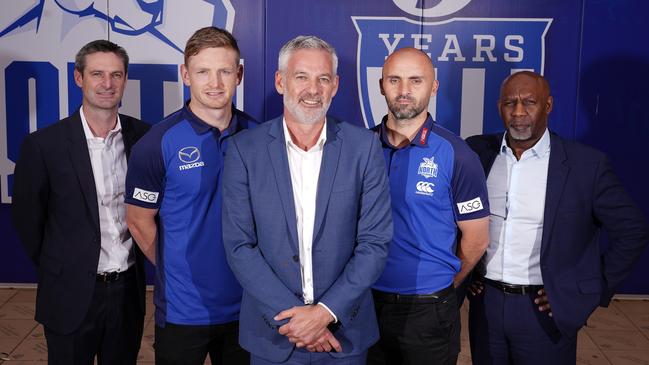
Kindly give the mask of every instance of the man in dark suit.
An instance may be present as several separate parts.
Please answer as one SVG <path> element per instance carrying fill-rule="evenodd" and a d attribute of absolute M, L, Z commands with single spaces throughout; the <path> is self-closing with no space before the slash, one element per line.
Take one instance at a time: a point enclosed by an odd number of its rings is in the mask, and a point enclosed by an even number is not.
<path fill-rule="evenodd" d="M 601 152 L 574 142 L 567 141 L 548 131 L 547 122 L 553 103 L 548 82 L 536 73 L 525 71 L 510 76 L 502 84 L 498 108 L 506 130 L 505 134 L 470 137 L 467 142 L 478 154 L 486 172 L 491 212 L 490 221 L 490 242 L 471 289 L 470 304 L 470 335 L 473 364 L 574 364 L 576 360 L 576 345 L 577 333 L 598 305 L 607 306 L 616 288 L 627 275 L 649 241 L 649 231 L 645 218 L 628 196 L 613 172 L 608 160 Z M 600 251 L 599 234 L 601 226 L 609 235 L 609 245 L 604 251 Z"/>
<path fill-rule="evenodd" d="M 48 347 L 49 364 L 92 364 L 96 354 L 100 364 L 135 364 L 143 330 L 145 285 L 144 281 L 143 258 L 130 236 L 125 223 L 124 188 L 127 159 L 132 145 L 148 130 L 148 124 L 117 112 L 127 79 L 128 57 L 124 49 L 109 41 L 98 40 L 86 44 L 76 55 L 74 77 L 83 94 L 82 106 L 75 113 L 51 126 L 30 134 L 23 143 L 15 169 L 12 213 L 17 232 L 38 273 L 38 285 L 35 319 L 43 325 Z"/>
<path fill-rule="evenodd" d="M 311 36 L 300 36 L 286 43 L 280 52 L 275 84 L 277 91 L 284 96 L 284 115 L 231 138 L 225 161 L 223 188 L 223 235 L 228 261 L 244 290 L 240 318 L 240 344 L 252 354 L 252 364 L 294 364 L 311 363 L 334 364 L 365 364 L 367 350 L 379 337 L 370 288 L 383 269 L 392 230 L 387 180 L 380 144 L 373 132 L 325 117 L 338 86 L 337 59 L 334 49 L 321 39 Z"/>

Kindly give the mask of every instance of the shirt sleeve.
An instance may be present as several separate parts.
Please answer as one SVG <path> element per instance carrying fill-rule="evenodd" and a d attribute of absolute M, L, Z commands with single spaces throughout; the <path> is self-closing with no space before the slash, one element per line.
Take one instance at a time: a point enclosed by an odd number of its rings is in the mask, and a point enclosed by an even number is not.
<path fill-rule="evenodd" d="M 482 218 L 490 215 L 485 175 L 477 155 L 464 143 L 456 143 L 455 159 L 452 183 L 452 191 L 454 203 L 454 209 L 456 221 L 461 221 Z"/>
<path fill-rule="evenodd" d="M 166 170 L 162 154 L 161 139 L 157 134 L 155 130 L 151 130 L 133 146 L 128 162 L 126 181 L 125 203 L 145 208 L 154 209 L 159 209 L 164 193 L 164 185 Z"/>

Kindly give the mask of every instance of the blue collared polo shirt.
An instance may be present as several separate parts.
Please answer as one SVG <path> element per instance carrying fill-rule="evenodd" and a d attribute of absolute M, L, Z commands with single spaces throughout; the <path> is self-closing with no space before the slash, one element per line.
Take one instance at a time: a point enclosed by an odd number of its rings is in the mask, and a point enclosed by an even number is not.
<path fill-rule="evenodd" d="M 251 117 L 233 107 L 233 114 L 229 127 L 222 132 L 204 122 L 191 112 L 187 105 L 154 126 L 132 149 L 126 181 L 126 203 L 146 208 L 158 209 L 158 242 L 156 248 L 156 269 L 154 301 L 156 306 L 156 324 L 163 326 L 167 323 L 186 325 L 203 325 L 218 324 L 238 320 L 242 290 L 226 262 L 222 239 L 221 216 L 223 162 L 229 137 L 239 131 L 258 125 Z"/>
<path fill-rule="evenodd" d="M 481 218 L 489 216 L 488 199 L 484 173 L 477 156 L 460 137 L 434 123 L 429 114 L 427 119 L 410 144 L 402 148 L 396 148 L 388 142 L 385 125 L 387 117 L 374 129 L 379 133 L 389 176 L 394 233 L 384 271 L 373 287 L 378 290 L 403 294 L 426 294 L 441 290 L 452 284 L 454 276 L 460 271 L 461 263 L 455 254 L 457 242 L 457 221 Z"/>

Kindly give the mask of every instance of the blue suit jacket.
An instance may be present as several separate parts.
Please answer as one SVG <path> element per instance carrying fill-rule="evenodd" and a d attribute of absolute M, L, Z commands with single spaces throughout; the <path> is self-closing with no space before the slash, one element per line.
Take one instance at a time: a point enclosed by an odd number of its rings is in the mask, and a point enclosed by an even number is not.
<path fill-rule="evenodd" d="M 649 230 L 645 217 L 629 197 L 615 175 L 605 155 L 598 151 L 575 142 L 566 141 L 551 133 L 551 149 L 548 171 L 541 252 L 541 268 L 542 276 L 556 326 L 567 336 L 574 337 L 598 305 L 607 306 L 616 288 L 629 273 L 633 265 L 649 241 Z M 469 137 L 466 142 L 479 156 L 487 176 L 500 148 L 503 134 Z M 599 233 L 603 226 L 609 235 L 609 245 L 603 252 L 600 248 Z"/>
<path fill-rule="evenodd" d="M 240 343 L 247 350 L 260 357 L 277 362 L 288 359 L 295 346 L 278 333 L 278 327 L 287 322 L 274 322 L 273 317 L 283 310 L 303 305 L 296 217 L 282 121 L 281 117 L 234 136 L 228 149 L 224 165 L 222 222 L 225 248 L 230 266 L 244 289 L 240 319 Z M 378 331 L 370 288 L 382 271 L 392 235 L 392 222 L 385 165 L 378 140 L 373 132 L 328 118 L 326 126 L 327 139 L 324 148 L 317 191 L 313 244 L 314 299 L 327 305 L 336 315 L 339 322 L 329 328 L 341 344 L 343 351 L 333 356 L 347 356 L 361 353 L 378 340 Z"/>

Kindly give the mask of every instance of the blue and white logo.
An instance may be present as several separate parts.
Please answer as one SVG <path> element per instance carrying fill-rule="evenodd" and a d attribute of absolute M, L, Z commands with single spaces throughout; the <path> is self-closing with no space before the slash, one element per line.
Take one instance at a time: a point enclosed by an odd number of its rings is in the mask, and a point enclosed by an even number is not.
<path fill-rule="evenodd" d="M 434 156 L 430 157 L 432 158 L 423 157 L 423 162 L 421 162 L 418 168 L 418 175 L 424 176 L 426 178 L 437 177 L 438 169 L 438 164 L 434 162 Z"/>
<path fill-rule="evenodd" d="M 415 47 L 427 53 L 436 67 L 436 76 L 440 83 L 439 94 L 433 97 L 429 105 L 429 112 L 438 123 L 463 137 L 498 130 L 502 127 L 495 107 L 501 81 L 512 73 L 523 70 L 533 70 L 542 74 L 544 69 L 545 36 L 553 19 L 461 18 L 457 17 L 431 22 L 424 22 L 403 17 L 353 16 L 352 20 L 358 32 L 357 59 L 357 78 L 360 102 L 365 125 L 370 128 L 380 123 L 382 118 L 388 112 L 384 97 L 380 94 L 379 81 L 385 58 L 396 50 L 403 47 Z M 427 8 L 421 8 L 421 0 L 392 0 L 396 5 L 410 15 L 429 17 L 438 17 L 451 14 L 467 5 L 469 0 L 442 0 Z"/>
<path fill-rule="evenodd" d="M 197 28 L 212 25 L 232 31 L 234 25 L 235 11 L 230 0 L 207 0 L 193 1 L 171 0 L 23 0 L 7 2 L 0 20 L 0 47 L 4 51 L 0 63 L 0 101 L 0 144 L 0 203 L 11 203 L 13 166 L 18 157 L 20 144 L 28 133 L 41 129 L 74 112 L 80 106 L 82 95 L 73 78 L 74 56 L 82 45 L 94 39 L 108 39 L 124 47 L 130 55 L 129 77 L 120 112 L 137 117 L 149 122 L 155 122 L 182 106 L 187 94 L 179 74 L 179 66 L 183 61 L 183 49 L 186 41 Z M 243 81 L 237 90 L 236 104 L 241 110 L 243 105 Z"/>
<path fill-rule="evenodd" d="M 427 7 L 422 7 L 423 0 L 394 0 L 394 3 L 402 10 L 414 16 L 433 17 L 443 17 L 455 13 L 470 3 L 472 0 L 426 0 Z"/>

